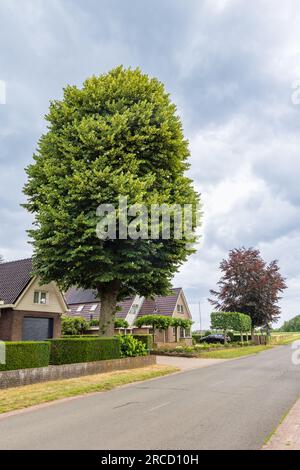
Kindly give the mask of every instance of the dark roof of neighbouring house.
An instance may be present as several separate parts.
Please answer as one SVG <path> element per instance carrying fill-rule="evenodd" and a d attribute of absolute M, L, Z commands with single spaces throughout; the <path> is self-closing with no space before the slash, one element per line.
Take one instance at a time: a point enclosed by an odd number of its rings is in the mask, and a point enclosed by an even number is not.
<path fill-rule="evenodd" d="M 10 262 L 0 263 L 0 300 L 4 302 L 4 304 L 14 304 L 19 297 L 27 286 L 32 278 L 32 258 L 27 258 L 29 259 L 24 259 Z"/>
<path fill-rule="evenodd" d="M 65 295 L 66 302 L 69 307 L 71 315 L 82 316 L 88 318 L 91 314 L 99 315 L 101 311 L 101 302 L 97 299 L 95 291 L 82 289 L 70 288 Z M 178 298 L 183 288 L 172 288 L 170 296 L 156 296 L 152 299 L 146 299 L 144 300 L 138 316 L 156 314 L 168 316 L 172 316 L 175 309 Z M 122 309 L 115 314 L 119 318 L 125 318 L 135 298 L 129 298 L 117 304 Z M 91 310 L 92 306 L 97 304 L 97 308 L 95 310 Z M 79 306 L 83 306 L 82 310 L 78 311 Z"/>
<path fill-rule="evenodd" d="M 99 299 L 97 299 L 97 295 L 96 291 L 89 289 L 85 289 L 72 287 L 66 292 L 65 297 L 66 302 L 70 305 L 77 304 L 91 303 L 95 303 L 99 302 Z"/>

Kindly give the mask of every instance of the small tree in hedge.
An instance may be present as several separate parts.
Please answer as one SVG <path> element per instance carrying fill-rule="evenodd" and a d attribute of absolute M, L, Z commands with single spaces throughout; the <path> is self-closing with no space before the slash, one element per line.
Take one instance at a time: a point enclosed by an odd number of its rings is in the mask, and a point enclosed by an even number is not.
<path fill-rule="evenodd" d="M 241 336 L 241 340 L 243 343 L 243 334 L 251 331 L 251 318 L 247 315 L 237 312 L 213 312 L 211 315 L 211 328 L 218 330 L 222 330 L 224 333 L 224 340 L 226 344 L 226 335 L 228 330 L 238 331 Z"/>
<path fill-rule="evenodd" d="M 139 318 L 135 321 L 135 325 L 140 328 L 144 326 L 151 326 L 153 331 L 152 333 L 153 335 L 153 342 L 155 338 L 155 333 L 157 329 L 159 330 L 163 330 L 165 335 L 165 332 L 171 324 L 171 318 L 166 316 L 160 315 L 144 315 Z"/>
<path fill-rule="evenodd" d="M 192 321 L 192 320 L 187 319 L 183 319 L 174 317 L 174 318 L 171 319 L 171 327 L 172 325 L 175 329 L 175 340 L 177 343 L 178 339 L 178 328 L 182 328 L 186 330 L 186 329 L 190 328 L 193 322 Z"/>
<path fill-rule="evenodd" d="M 61 319 L 62 333 L 62 335 L 81 335 L 85 333 L 89 326 L 89 323 L 82 317 L 71 317 L 64 315 L 63 315 Z"/>

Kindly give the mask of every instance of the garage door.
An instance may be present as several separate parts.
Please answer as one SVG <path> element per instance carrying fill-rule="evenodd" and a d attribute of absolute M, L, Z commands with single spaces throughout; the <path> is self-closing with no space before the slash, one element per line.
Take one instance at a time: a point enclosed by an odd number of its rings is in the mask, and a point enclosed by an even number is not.
<path fill-rule="evenodd" d="M 49 318 L 31 317 L 23 317 L 23 322 L 22 341 L 39 340 L 44 340 L 53 337 L 53 319 Z"/>

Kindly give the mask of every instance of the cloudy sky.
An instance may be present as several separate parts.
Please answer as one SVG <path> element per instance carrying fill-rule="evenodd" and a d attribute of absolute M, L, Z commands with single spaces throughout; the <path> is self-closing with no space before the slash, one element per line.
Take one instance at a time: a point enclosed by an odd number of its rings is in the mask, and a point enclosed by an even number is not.
<path fill-rule="evenodd" d="M 209 308 L 206 298 L 218 279 L 218 264 L 231 248 L 242 246 L 257 246 L 268 261 L 277 257 L 288 284 L 282 303 L 282 320 L 300 313 L 300 154 L 300 9 L 298 0 L 252 0 L 129 0 L 0 0 L 0 80 L 6 84 L 6 104 L 0 104 L 0 253 L 8 260 L 29 256 L 32 252 L 25 233 L 31 222 L 30 218 L 20 206 L 25 178 L 24 167 L 30 163 L 38 139 L 45 128 L 44 117 L 51 99 L 60 98 L 65 84 L 81 84 L 87 76 L 104 73 L 119 64 L 142 68 L 145 72 L 162 80 L 178 108 L 191 149 L 191 173 L 204 204 L 203 237 L 198 251 L 181 270 L 173 282 L 184 287 L 196 321 L 198 321 L 198 301 L 201 300 L 203 324 L 208 327 Z"/>

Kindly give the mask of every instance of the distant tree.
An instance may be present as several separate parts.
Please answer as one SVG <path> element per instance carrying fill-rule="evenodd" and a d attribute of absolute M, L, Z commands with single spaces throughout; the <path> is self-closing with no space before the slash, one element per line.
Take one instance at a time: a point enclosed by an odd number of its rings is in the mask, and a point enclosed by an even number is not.
<path fill-rule="evenodd" d="M 217 310 L 227 312 L 240 312 L 250 316 L 252 321 L 252 328 L 272 323 L 278 320 L 280 313 L 280 309 L 278 305 L 280 298 L 280 294 L 287 287 L 284 279 L 280 273 L 277 261 L 273 261 L 268 264 L 262 259 L 259 250 L 241 248 L 230 251 L 228 259 L 222 261 L 220 265 L 222 276 L 218 283 L 219 289 L 209 291 L 214 298 L 208 300 Z"/>
<path fill-rule="evenodd" d="M 279 329 L 279 331 L 286 332 L 300 332 L 300 315 L 299 315 L 289 320 L 284 322 L 283 326 Z"/>
<path fill-rule="evenodd" d="M 29 233 L 34 249 L 34 270 L 44 283 L 56 281 L 64 291 L 71 286 L 95 290 L 101 302 L 99 334 L 109 336 L 114 335 L 114 321 L 118 301 L 137 294 L 142 296 L 165 295 L 169 293 L 172 278 L 190 254 L 194 252 L 193 244 L 196 240 L 196 234 L 199 196 L 194 189 L 192 181 L 186 174 L 190 152 L 176 108 L 161 82 L 144 74 L 138 69 L 134 70 L 117 67 L 108 73 L 87 79 L 82 87 L 65 86 L 63 99 L 52 102 L 46 118 L 48 122 L 47 131 L 40 139 L 33 163 L 27 169 L 28 181 L 24 189 L 29 201 L 24 206 L 35 215 L 35 226 Z M 192 219 L 191 223 L 182 220 L 181 225 L 189 225 L 182 237 L 165 237 L 160 229 L 159 237 L 128 239 L 118 232 L 121 217 L 118 211 L 116 218 L 116 238 L 98 239 L 95 226 L 100 222 L 96 211 L 99 205 L 111 205 L 117 210 L 120 196 L 127 197 L 128 207 L 137 211 L 141 203 L 149 211 L 152 206 L 192 206 Z M 147 237 L 150 231 L 150 219 L 147 227 L 140 216 L 139 230 L 143 229 Z M 129 225 L 139 217 L 129 213 Z M 155 227 L 161 228 L 160 218 Z M 174 229 L 174 218 L 170 225 Z"/>

